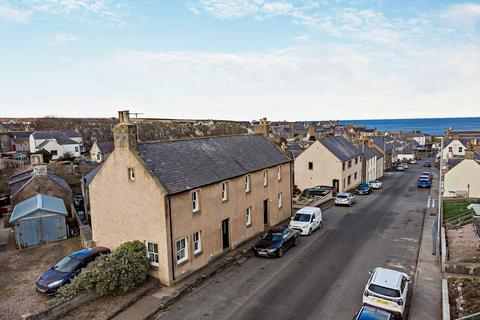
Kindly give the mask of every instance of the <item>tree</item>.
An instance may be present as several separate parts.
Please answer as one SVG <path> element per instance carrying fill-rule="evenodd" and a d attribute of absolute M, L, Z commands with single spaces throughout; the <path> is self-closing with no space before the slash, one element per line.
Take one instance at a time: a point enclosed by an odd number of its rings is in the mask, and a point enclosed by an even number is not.
<path fill-rule="evenodd" d="M 43 155 L 43 159 L 44 163 L 48 163 L 52 160 L 52 156 L 50 152 L 48 150 L 42 149 L 37 151 L 33 154 L 41 154 Z"/>

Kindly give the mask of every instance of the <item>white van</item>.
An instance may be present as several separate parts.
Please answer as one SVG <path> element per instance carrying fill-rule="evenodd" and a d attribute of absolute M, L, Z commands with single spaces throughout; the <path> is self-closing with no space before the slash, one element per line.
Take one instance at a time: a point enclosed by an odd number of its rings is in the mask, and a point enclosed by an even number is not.
<path fill-rule="evenodd" d="M 296 212 L 294 216 L 291 219 L 289 226 L 290 228 L 298 231 L 302 235 L 310 235 L 315 230 L 321 228 L 323 224 L 322 220 L 322 216 L 321 209 L 316 207 L 304 207 Z"/>

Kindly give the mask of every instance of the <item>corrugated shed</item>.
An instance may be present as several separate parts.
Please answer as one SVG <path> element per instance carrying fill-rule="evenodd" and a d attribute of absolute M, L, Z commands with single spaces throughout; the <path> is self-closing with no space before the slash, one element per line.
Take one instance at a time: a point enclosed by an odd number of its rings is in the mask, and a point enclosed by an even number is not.
<path fill-rule="evenodd" d="M 23 201 L 19 203 L 15 206 L 10 218 L 10 223 L 13 223 L 18 220 L 29 216 L 39 211 L 67 216 L 68 214 L 64 203 L 62 199 L 56 197 L 40 194 Z"/>

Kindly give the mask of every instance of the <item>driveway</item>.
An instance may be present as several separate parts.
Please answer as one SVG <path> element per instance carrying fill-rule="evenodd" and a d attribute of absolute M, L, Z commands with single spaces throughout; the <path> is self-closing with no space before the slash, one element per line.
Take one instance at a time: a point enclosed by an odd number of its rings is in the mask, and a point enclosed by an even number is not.
<path fill-rule="evenodd" d="M 385 176 L 383 189 L 366 196 L 357 196 L 357 202 L 352 208 L 344 207 L 332 207 L 324 212 L 324 228 L 309 237 L 301 237 L 298 247 L 291 249 L 280 259 L 265 259 L 254 257 L 208 280 L 194 291 L 169 308 L 157 314 L 156 319 L 307 319 L 351 319 L 360 306 L 365 283 L 369 279 L 368 271 L 377 266 L 393 268 L 414 275 L 425 208 L 429 191 L 424 189 L 418 190 L 416 186 L 416 180 L 423 169 L 420 165 L 414 165 L 404 172 L 394 172 Z"/>

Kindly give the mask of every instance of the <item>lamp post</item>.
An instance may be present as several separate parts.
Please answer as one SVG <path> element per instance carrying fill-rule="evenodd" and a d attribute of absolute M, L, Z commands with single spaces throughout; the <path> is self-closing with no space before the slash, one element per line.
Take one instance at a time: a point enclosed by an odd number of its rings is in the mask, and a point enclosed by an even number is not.
<path fill-rule="evenodd" d="M 440 153 L 440 158 L 439 177 L 439 181 L 438 192 L 439 190 L 437 208 L 438 208 L 437 223 L 438 223 L 437 230 L 437 252 L 439 252 L 438 256 L 441 262 L 441 255 L 445 253 L 441 253 L 441 242 L 440 244 L 441 239 L 440 234 L 441 236 L 441 230 L 443 218 L 442 211 L 442 196 L 443 190 L 442 183 L 443 161 L 443 153 L 444 141 L 442 136 L 441 141 L 441 143 L 439 151 Z"/>

